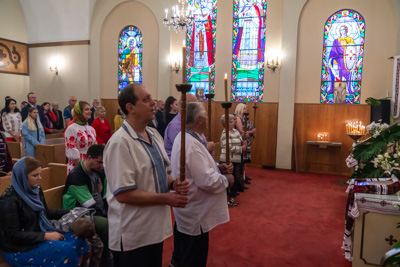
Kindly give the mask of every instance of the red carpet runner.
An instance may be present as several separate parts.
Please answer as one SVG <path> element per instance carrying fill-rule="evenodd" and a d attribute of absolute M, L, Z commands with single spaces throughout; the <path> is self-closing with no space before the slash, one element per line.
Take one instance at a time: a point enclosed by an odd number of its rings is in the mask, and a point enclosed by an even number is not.
<path fill-rule="evenodd" d="M 344 217 L 346 201 L 345 186 L 336 184 L 340 177 L 336 176 L 298 173 L 278 170 L 266 170 L 255 168 L 246 168 L 246 174 L 253 179 L 249 189 L 235 199 L 240 203 L 237 207 L 229 207 L 231 221 L 229 223 L 219 226 L 210 232 L 210 245 L 208 261 L 208 266 L 212 267 L 279 266 L 288 266 L 307 267 L 312 266 L 331 267 L 350 267 L 351 263 L 344 259 L 343 252 L 340 248 L 344 231 Z M 173 236 L 164 242 L 163 266 L 167 266 L 171 258 L 173 247 Z M 340 179 L 346 180 L 345 176 Z"/>

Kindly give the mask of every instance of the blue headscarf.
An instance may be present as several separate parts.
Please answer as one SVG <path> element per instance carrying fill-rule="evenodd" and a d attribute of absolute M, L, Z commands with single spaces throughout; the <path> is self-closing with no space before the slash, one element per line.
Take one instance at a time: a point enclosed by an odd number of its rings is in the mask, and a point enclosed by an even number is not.
<path fill-rule="evenodd" d="M 39 223 L 40 227 L 43 232 L 49 232 L 56 231 L 54 227 L 47 218 L 44 211 L 44 206 L 40 199 L 39 194 L 39 186 L 33 188 L 29 185 L 28 180 L 28 175 L 25 161 L 26 157 L 22 158 L 14 165 L 12 175 L 11 184 L 16 192 L 22 199 L 27 205 L 35 211 L 39 211 Z"/>

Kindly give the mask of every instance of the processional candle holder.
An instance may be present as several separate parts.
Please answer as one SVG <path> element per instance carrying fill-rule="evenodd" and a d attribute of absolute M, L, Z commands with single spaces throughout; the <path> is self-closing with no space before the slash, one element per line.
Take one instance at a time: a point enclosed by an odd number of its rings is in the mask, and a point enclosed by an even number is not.
<path fill-rule="evenodd" d="M 186 94 L 191 90 L 192 86 L 191 84 L 176 84 L 176 87 L 177 91 L 181 92 L 181 144 L 180 165 L 180 180 L 182 183 L 185 179 L 185 157 L 186 159 L 185 153 L 186 155 L 185 148 L 185 143 L 186 123 Z"/>
<path fill-rule="evenodd" d="M 231 102 L 222 102 L 221 105 L 225 110 L 225 124 L 226 142 L 226 150 L 225 148 L 226 154 L 226 164 L 228 165 L 230 164 L 230 160 L 229 151 L 230 151 L 229 146 L 229 109 L 231 108 L 232 104 Z"/>
<path fill-rule="evenodd" d="M 208 141 L 211 141 L 211 108 L 212 100 L 215 96 L 215 94 L 209 93 L 210 94 L 205 94 L 206 99 L 207 97 L 208 109 L 208 132 L 207 137 Z"/>

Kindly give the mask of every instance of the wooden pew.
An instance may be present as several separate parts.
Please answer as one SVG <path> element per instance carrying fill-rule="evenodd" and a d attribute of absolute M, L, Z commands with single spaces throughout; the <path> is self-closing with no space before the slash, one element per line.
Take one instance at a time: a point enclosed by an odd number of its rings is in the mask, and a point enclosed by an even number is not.
<path fill-rule="evenodd" d="M 38 144 L 36 147 L 36 158 L 42 163 L 44 167 L 46 167 L 51 163 L 66 163 L 65 144 L 64 138 L 55 138 L 51 139 L 46 139 L 46 140 L 45 144 Z"/>
<path fill-rule="evenodd" d="M 43 191 L 44 197 L 48 207 L 48 209 L 62 209 L 63 205 L 63 192 L 65 185 L 62 185 L 60 186 L 48 189 Z"/>
<path fill-rule="evenodd" d="M 0 249 L 0 267 L 10 267 L 12 266 L 8 264 L 5 259 L 3 255 L 3 253 Z"/>
<path fill-rule="evenodd" d="M 50 139 L 59 138 L 63 138 L 64 140 L 64 133 L 62 132 L 60 133 L 58 133 L 46 134 L 45 137 L 46 140 Z"/>
<path fill-rule="evenodd" d="M 40 185 L 43 191 L 56 187 L 63 185 L 65 185 L 67 174 L 67 165 L 65 164 L 54 163 L 50 163 L 48 167 L 42 169 L 41 176 Z"/>
<path fill-rule="evenodd" d="M 2 176 L 4 177 L 0 177 L 1 182 L 0 187 L 0 195 L 4 192 L 7 187 L 11 184 L 11 176 Z"/>
<path fill-rule="evenodd" d="M 7 141 L 7 145 L 12 158 L 20 159 L 24 155 L 23 151 L 23 147 L 21 142 L 17 142 Z"/>

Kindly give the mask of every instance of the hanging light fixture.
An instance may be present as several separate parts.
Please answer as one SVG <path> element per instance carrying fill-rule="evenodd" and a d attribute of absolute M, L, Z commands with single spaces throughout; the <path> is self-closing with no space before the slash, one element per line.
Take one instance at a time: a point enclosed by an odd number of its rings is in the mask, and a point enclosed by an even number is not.
<path fill-rule="evenodd" d="M 164 27 L 168 26 L 169 31 L 172 27 L 177 33 L 178 29 L 181 33 L 185 30 L 187 30 L 192 26 L 194 19 L 193 13 L 191 7 L 186 4 L 188 4 L 188 0 L 178 0 L 179 4 L 180 5 L 173 6 L 172 9 L 172 13 L 170 18 L 168 18 L 168 9 L 165 10 L 165 17 L 163 21 Z"/>

